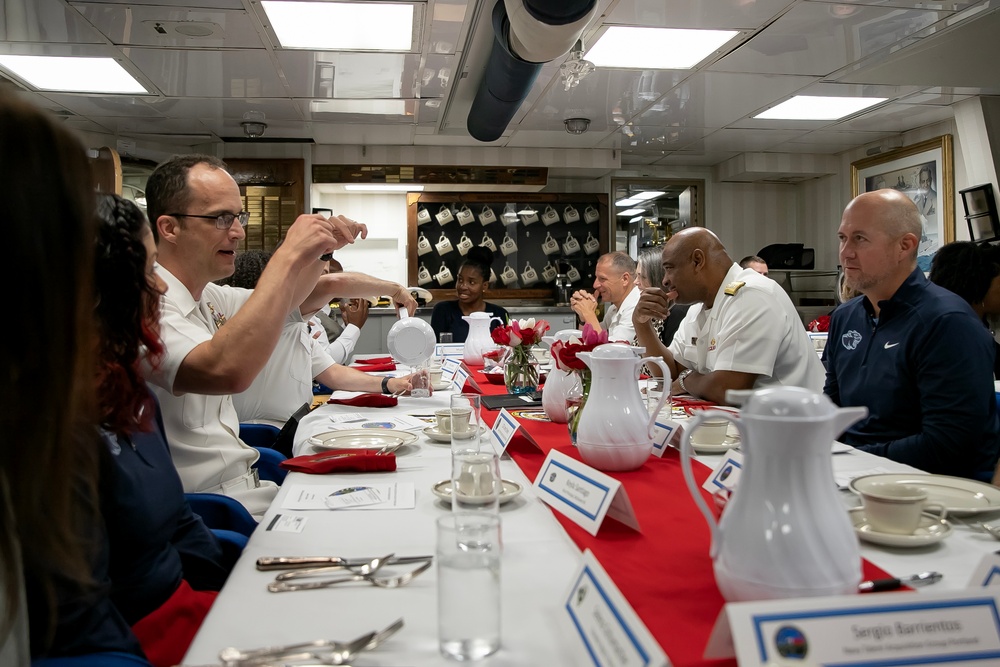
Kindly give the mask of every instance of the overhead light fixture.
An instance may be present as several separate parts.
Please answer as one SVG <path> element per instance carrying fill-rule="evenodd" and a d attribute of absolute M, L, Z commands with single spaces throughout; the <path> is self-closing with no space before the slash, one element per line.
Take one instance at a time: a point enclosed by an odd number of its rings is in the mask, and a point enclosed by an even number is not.
<path fill-rule="evenodd" d="M 657 198 L 666 194 L 662 191 L 657 191 L 643 191 L 632 196 L 638 201 L 645 201 Z"/>
<path fill-rule="evenodd" d="M 320 49 L 343 51 L 412 51 L 414 44 L 416 8 L 414 4 L 392 2 L 378 3 L 352 2 L 313 2 L 264 0 L 261 4 L 282 47 L 287 48 Z"/>
<path fill-rule="evenodd" d="M 884 102 L 888 98 L 808 96 L 795 96 L 753 117 L 757 119 L 794 120 L 837 120 Z"/>
<path fill-rule="evenodd" d="M 642 212 L 646 209 L 640 208 L 629 208 L 618 213 L 617 216 L 632 216 Z"/>
<path fill-rule="evenodd" d="M 420 184 L 346 184 L 343 186 L 346 191 L 359 192 L 420 192 L 424 190 L 425 186 Z"/>
<path fill-rule="evenodd" d="M 578 40 L 570 53 L 569 57 L 560 67 L 560 75 L 563 80 L 564 90 L 568 91 L 578 85 L 580 81 L 596 69 L 593 63 L 583 58 L 583 45 L 582 40 Z"/>
<path fill-rule="evenodd" d="M 262 111 L 252 110 L 243 114 L 243 119 L 241 125 L 247 138 L 258 138 L 263 135 L 267 127 L 265 120 L 265 115 Z"/>
<path fill-rule="evenodd" d="M 628 197 L 617 201 L 614 204 L 618 207 L 630 207 L 635 204 L 641 201 L 632 197 Z"/>
<path fill-rule="evenodd" d="M 738 31 L 724 30 L 701 30 L 616 26 L 610 26 L 587 53 L 585 57 L 597 67 L 645 69 L 690 69 L 738 35 Z"/>
<path fill-rule="evenodd" d="M 582 134 L 588 130 L 591 120 L 587 118 L 568 118 L 563 121 L 566 131 L 571 134 L 577 135 Z"/>
<path fill-rule="evenodd" d="M 633 223 L 641 221 L 643 219 L 642 216 L 635 216 L 629 220 L 629 223 Z"/>
<path fill-rule="evenodd" d="M 94 58 L 78 57 L 2 55 L 0 59 L 0 66 L 36 89 L 46 91 L 122 94 L 149 94 L 147 90 L 113 58 Z"/>

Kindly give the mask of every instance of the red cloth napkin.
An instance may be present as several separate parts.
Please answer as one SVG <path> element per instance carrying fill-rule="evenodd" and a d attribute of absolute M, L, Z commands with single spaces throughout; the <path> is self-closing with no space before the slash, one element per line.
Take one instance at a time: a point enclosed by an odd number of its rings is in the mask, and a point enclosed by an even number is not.
<path fill-rule="evenodd" d="M 350 367 L 367 372 L 374 372 L 391 371 L 396 370 L 396 365 L 390 362 L 390 363 L 354 365 Z"/>
<path fill-rule="evenodd" d="M 392 407 L 398 405 L 398 399 L 392 396 L 372 393 L 369 393 L 346 399 L 334 399 L 332 398 L 327 401 L 328 404 L 336 404 L 347 405 L 357 407 Z"/>
<path fill-rule="evenodd" d="M 377 454 L 378 449 L 366 449 L 364 450 L 332 450 L 316 454 L 295 457 L 281 462 L 280 466 L 285 469 L 297 472 L 320 474 L 335 472 L 359 472 L 392 471 L 396 470 L 396 458 L 394 453 Z"/>
<path fill-rule="evenodd" d="M 381 357 L 376 357 L 361 359 L 356 359 L 354 363 L 362 365 L 366 365 L 389 364 L 394 362 L 391 356 L 383 356 Z"/>

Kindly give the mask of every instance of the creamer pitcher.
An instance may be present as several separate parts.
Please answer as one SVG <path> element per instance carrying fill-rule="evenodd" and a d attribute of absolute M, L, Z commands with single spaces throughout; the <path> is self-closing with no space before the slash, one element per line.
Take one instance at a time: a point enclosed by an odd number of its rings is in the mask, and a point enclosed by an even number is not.
<path fill-rule="evenodd" d="M 483 365 L 483 354 L 497 347 L 490 334 L 490 327 L 493 320 L 502 322 L 501 318 L 492 316 L 488 313 L 480 311 L 461 318 L 469 324 L 469 331 L 465 343 L 463 353 L 463 360 L 467 365 Z"/>

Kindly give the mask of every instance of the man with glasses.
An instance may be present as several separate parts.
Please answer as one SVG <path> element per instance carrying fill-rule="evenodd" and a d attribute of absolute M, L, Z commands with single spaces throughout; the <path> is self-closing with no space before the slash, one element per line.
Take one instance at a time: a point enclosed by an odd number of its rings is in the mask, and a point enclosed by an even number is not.
<path fill-rule="evenodd" d="M 287 319 L 302 321 L 302 313 L 311 314 L 334 296 L 363 297 L 388 294 L 412 313 L 417 305 L 404 287 L 384 280 L 353 274 L 333 274 L 320 277 L 325 264 L 320 258 L 367 234 L 366 226 L 341 216 L 300 215 L 289 229 L 253 291 L 215 285 L 211 281 L 231 275 L 248 218 L 239 188 L 219 159 L 204 155 L 175 156 L 157 167 L 148 179 L 146 192 L 149 217 L 158 246 L 158 272 L 168 286 L 163 299 L 160 333 L 167 352 L 159 368 L 144 369 L 160 401 L 172 455 L 186 492 L 216 492 L 237 498 L 258 518 L 267 509 L 277 490 L 272 483 L 259 481 L 251 467 L 259 454 L 239 439 L 239 421 L 230 395 L 246 390 L 269 359 Z"/>

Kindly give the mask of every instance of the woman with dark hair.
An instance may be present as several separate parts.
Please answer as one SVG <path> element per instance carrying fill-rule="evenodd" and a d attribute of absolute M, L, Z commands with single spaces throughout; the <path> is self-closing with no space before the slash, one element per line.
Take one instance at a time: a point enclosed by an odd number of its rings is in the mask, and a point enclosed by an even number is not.
<path fill-rule="evenodd" d="M 929 277 L 931 281 L 953 292 L 967 301 L 974 311 L 983 321 L 984 325 L 992 329 L 990 322 L 1000 314 L 1000 259 L 997 248 L 990 246 L 979 246 L 971 242 L 953 242 L 940 248 L 934 256 Z M 995 341 L 994 377 L 1000 380 L 1000 346 Z"/>
<path fill-rule="evenodd" d="M 149 660 L 155 665 L 178 664 L 228 574 L 218 542 L 187 504 L 178 475 L 172 463 L 157 402 L 142 377 L 141 364 L 158 365 L 164 350 L 158 334 L 160 299 L 167 286 L 154 270 L 156 248 L 149 223 L 135 204 L 112 194 L 99 198 L 95 273 L 98 299 L 95 311 L 99 336 L 97 378 L 99 421 L 107 452 L 102 465 L 101 501 L 110 547 L 111 599 L 137 636 Z"/>
<path fill-rule="evenodd" d="M 441 301 L 432 310 L 431 325 L 439 340 L 442 333 L 451 333 L 453 343 L 465 342 L 469 330 L 468 323 L 461 318 L 472 313 L 484 311 L 506 323 L 509 318 L 507 311 L 503 308 L 485 301 L 484 295 L 490 286 L 490 277 L 494 254 L 489 248 L 478 246 L 470 249 L 459 269 L 456 285 L 457 301 Z M 495 321 L 491 325 L 491 330 L 502 324 Z"/>
<path fill-rule="evenodd" d="M 664 272 L 662 264 L 662 247 L 653 247 L 640 250 L 638 255 L 635 284 L 641 289 L 652 287 L 662 287 Z M 675 305 L 671 307 L 667 320 L 652 320 L 654 330 L 660 340 L 665 346 L 669 346 L 681 322 L 684 318 L 690 305 Z"/>
<path fill-rule="evenodd" d="M 94 185 L 85 149 L 73 135 L 41 111 L 8 95 L 0 95 L 0 175 L 9 190 L 4 206 L 8 260 L 0 265 L 0 280 L 10 288 L 4 299 L 12 312 L 22 315 L 60 313 L 60 326 L 10 326 L 5 333 L 6 343 L 0 347 L 0 405 L 0 578 L 0 665 L 27 665 L 29 659 L 115 651 L 141 656 L 138 645 L 107 596 L 107 555 L 97 496 L 98 463 L 101 447 L 94 425 L 93 374 L 94 351 L 93 284 Z"/>

